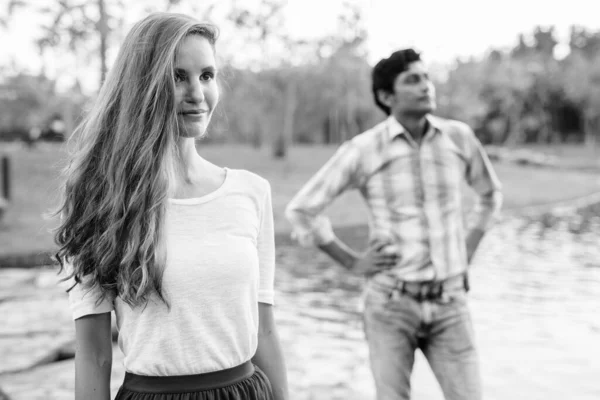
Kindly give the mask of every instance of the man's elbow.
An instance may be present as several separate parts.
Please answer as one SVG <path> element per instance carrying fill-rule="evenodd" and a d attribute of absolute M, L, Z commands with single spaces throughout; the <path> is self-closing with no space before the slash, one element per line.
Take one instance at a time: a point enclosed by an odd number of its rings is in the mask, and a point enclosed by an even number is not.
<path fill-rule="evenodd" d="M 489 191 L 479 195 L 479 203 L 492 209 L 499 209 L 503 202 L 503 195 L 501 189 L 493 189 Z"/>
<path fill-rule="evenodd" d="M 285 219 L 286 218 L 289 222 L 293 218 L 294 210 L 290 204 L 289 204 L 285 207 L 284 212 Z"/>
<path fill-rule="evenodd" d="M 287 220 L 292 224 L 294 224 L 299 220 L 301 213 L 297 206 L 293 203 L 289 203 L 286 207 L 284 211 L 284 215 Z"/>
<path fill-rule="evenodd" d="M 500 189 L 492 191 L 491 196 L 491 202 L 492 208 L 495 212 L 499 212 L 503 204 L 504 198 L 502 191 Z"/>

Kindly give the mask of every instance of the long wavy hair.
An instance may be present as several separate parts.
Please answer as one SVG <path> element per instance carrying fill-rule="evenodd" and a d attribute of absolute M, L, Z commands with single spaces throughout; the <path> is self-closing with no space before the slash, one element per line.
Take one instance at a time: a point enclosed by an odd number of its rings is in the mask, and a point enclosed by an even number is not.
<path fill-rule="evenodd" d="M 56 257 L 63 270 L 65 261 L 72 266 L 65 279 L 72 279 L 90 289 L 100 288 L 99 302 L 110 293 L 119 296 L 132 307 L 145 305 L 153 292 L 167 303 L 162 288 L 162 278 L 167 258 L 164 235 L 164 220 L 168 198 L 172 193 L 178 155 L 176 144 L 178 131 L 175 97 L 175 56 L 183 39 L 190 35 L 201 35 L 214 47 L 219 32 L 215 26 L 202 23 L 184 14 L 154 13 L 135 24 L 128 34 L 108 75 L 92 107 L 86 117 L 73 133 L 75 148 L 69 166 L 65 169 L 66 180 L 62 202 L 57 212 L 61 217 L 61 222 L 55 233 L 55 240 L 59 247 Z"/>

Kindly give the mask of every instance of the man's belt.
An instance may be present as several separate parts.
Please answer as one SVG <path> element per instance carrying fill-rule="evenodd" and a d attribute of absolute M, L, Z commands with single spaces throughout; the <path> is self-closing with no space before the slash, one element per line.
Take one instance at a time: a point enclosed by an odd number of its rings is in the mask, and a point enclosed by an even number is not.
<path fill-rule="evenodd" d="M 470 288 L 467 272 L 444 280 L 432 281 L 405 281 L 398 279 L 393 289 L 401 295 L 407 295 L 412 297 L 419 301 L 428 300 L 436 300 L 442 298 L 443 294 L 446 293 L 458 290 L 464 290 L 468 292 Z"/>

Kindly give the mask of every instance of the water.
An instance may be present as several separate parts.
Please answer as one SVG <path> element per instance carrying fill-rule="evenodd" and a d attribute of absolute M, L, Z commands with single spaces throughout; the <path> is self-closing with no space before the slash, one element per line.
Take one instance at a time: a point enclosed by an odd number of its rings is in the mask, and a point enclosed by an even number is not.
<path fill-rule="evenodd" d="M 575 212 L 569 215 L 546 217 L 540 219 L 508 218 L 489 233 L 483 241 L 472 266 L 470 299 L 482 367 L 485 399 L 600 399 L 600 217 Z M 299 373 L 302 382 L 311 382 L 301 389 L 303 399 L 355 399 L 374 398 L 373 385 L 368 367 L 368 357 L 359 311 L 362 279 L 332 265 L 325 255 L 281 244 L 278 250 L 281 259 L 287 267 L 279 270 L 278 287 L 281 292 L 277 314 L 282 324 L 284 342 L 295 366 L 292 375 Z M 413 398 L 432 400 L 444 398 L 423 357 L 418 357 L 413 378 Z"/>
<path fill-rule="evenodd" d="M 487 400 L 525 399 L 564 400 L 600 400 L 600 211 L 591 207 L 587 211 L 547 215 L 537 218 L 507 217 L 484 238 L 472 267 L 470 301 L 480 354 L 485 396 Z M 359 309 L 363 279 L 340 268 L 318 251 L 300 248 L 281 237 L 277 246 L 278 268 L 276 279 L 276 320 L 285 356 L 293 399 L 373 399 L 374 393 Z M 65 294 L 55 288 L 53 272 L 46 269 L 34 271 L 0 270 L 0 314 L 10 316 L 0 328 L 0 360 L 7 360 L 5 367 L 24 365 L 23 358 L 36 352 L 40 358 L 50 345 L 72 337 L 73 333 Z M 0 373 L 0 387 L 15 400 L 72 399 L 73 366 L 70 360 L 15 374 Z M 439 388 L 423 358 L 418 356 L 413 377 L 413 400 L 442 400 Z M 355 247 L 364 243 L 364 229 L 340 229 L 340 236 Z M 116 352 L 112 387 L 116 390 L 122 378 L 121 356 Z"/>

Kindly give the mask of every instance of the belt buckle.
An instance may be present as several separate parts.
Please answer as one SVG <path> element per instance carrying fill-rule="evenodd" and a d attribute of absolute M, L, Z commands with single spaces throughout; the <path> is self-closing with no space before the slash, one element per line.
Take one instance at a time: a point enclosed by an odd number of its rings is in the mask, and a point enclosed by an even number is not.
<path fill-rule="evenodd" d="M 420 302 L 425 300 L 436 301 L 442 298 L 445 293 L 443 282 L 436 281 L 422 282 L 415 282 L 418 286 L 415 291 L 408 288 L 407 282 L 402 281 L 402 283 L 397 285 L 390 295 L 390 298 L 394 298 L 394 295 L 399 295 L 405 294 Z"/>
<path fill-rule="evenodd" d="M 419 288 L 419 294 L 418 292 L 419 301 L 426 300 L 430 298 L 431 292 L 431 288 L 430 283 L 426 282 L 428 283 L 422 283 L 420 287 Z"/>
<path fill-rule="evenodd" d="M 427 288 L 427 292 L 425 293 L 425 297 L 427 300 L 434 301 L 441 299 L 444 292 L 444 287 L 443 282 L 438 282 L 434 281 L 425 286 Z"/>

